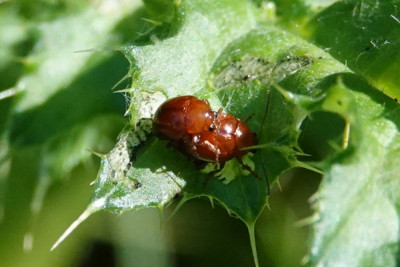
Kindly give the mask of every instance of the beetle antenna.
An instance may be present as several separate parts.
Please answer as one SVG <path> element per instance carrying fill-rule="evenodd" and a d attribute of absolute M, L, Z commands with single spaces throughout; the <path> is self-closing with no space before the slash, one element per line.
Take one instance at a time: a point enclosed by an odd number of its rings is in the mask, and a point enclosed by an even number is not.
<path fill-rule="evenodd" d="M 267 192 L 269 196 L 270 194 L 270 185 L 267 173 L 263 164 L 261 164 L 261 166 L 263 170 L 266 182 L 267 188 Z"/>
<path fill-rule="evenodd" d="M 268 90 L 267 93 L 267 98 L 264 115 L 263 118 L 261 126 L 259 130 L 259 133 L 257 138 L 261 139 L 261 136 L 262 130 L 264 126 L 267 116 L 269 108 L 270 96 L 270 90 Z M 270 185 L 267 173 L 262 161 L 261 162 L 261 166 L 263 170 L 266 182 L 267 188 L 267 194 L 270 195 Z"/>
<path fill-rule="evenodd" d="M 259 132 L 257 138 L 260 138 L 261 136 L 261 134 L 264 124 L 265 123 L 268 112 L 269 107 L 270 95 L 270 90 L 268 90 L 267 93 L 267 100 L 264 114 L 261 126 L 259 130 Z"/>
<path fill-rule="evenodd" d="M 237 158 L 237 159 L 239 163 L 242 167 L 244 169 L 250 172 L 250 174 L 254 177 L 258 179 L 261 179 L 261 177 L 253 170 L 248 166 L 244 164 L 244 163 L 241 159 Z M 267 192 L 269 196 L 270 194 L 270 185 L 266 170 L 265 169 L 264 165 L 261 163 L 262 168 L 264 173 L 265 178 L 267 187 Z"/>

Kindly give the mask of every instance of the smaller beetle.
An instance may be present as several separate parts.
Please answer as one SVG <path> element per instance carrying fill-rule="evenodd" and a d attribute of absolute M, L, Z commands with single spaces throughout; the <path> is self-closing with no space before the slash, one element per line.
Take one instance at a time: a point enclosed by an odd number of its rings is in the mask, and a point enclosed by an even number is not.
<path fill-rule="evenodd" d="M 225 162 L 233 158 L 240 158 L 249 152 L 249 150 L 241 150 L 242 148 L 255 145 L 257 142 L 254 134 L 253 134 L 245 123 L 236 118 L 232 115 L 224 113 L 220 110 L 215 117 L 213 130 L 192 135 L 192 141 L 186 144 L 185 144 L 189 152 L 193 157 L 201 160 L 219 163 Z"/>

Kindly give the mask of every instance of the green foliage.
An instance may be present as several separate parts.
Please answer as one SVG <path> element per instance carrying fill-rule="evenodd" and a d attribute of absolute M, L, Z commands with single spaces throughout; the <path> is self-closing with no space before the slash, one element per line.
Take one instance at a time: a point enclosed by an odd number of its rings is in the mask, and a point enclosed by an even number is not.
<path fill-rule="evenodd" d="M 400 70 L 398 48 L 400 44 L 400 11 L 397 9 L 399 2 L 395 0 L 385 1 L 366 0 L 368 1 L 344 1 L 338 2 L 319 13 L 309 25 L 311 39 L 324 48 L 329 49 L 331 55 L 347 65 L 358 74 L 362 75 L 365 79 L 369 81 L 377 88 L 393 98 L 399 98 L 399 90 L 400 79 L 397 74 Z"/>
<path fill-rule="evenodd" d="M 109 149 L 118 129 L 122 129 L 123 99 L 111 95 L 108 90 L 125 75 L 119 87 L 129 101 L 126 113 L 130 120 L 120 133 L 113 149 L 108 154 L 99 154 L 101 162 L 91 201 L 83 213 L 60 238 L 55 247 L 90 215 L 99 211 L 121 212 L 155 207 L 162 211 L 177 198 L 181 199 L 171 216 L 190 199 L 205 197 L 220 204 L 229 213 L 245 223 L 249 232 L 255 264 L 258 265 L 256 244 L 258 239 L 254 227 L 269 202 L 267 178 L 273 189 L 279 184 L 279 178 L 289 170 L 299 167 L 323 174 L 322 182 L 312 198 L 313 215 L 302 222 L 312 228 L 310 247 L 305 259 L 310 265 L 377 266 L 396 266 L 399 236 L 400 175 L 398 169 L 400 154 L 400 109 L 396 99 L 400 98 L 398 57 L 400 20 L 399 1 L 329 1 L 324 5 L 311 1 L 183 0 L 179 1 L 149 0 L 140 9 L 136 3 L 117 1 L 117 6 L 88 5 L 77 1 L 18 5 L 6 4 L 0 7 L 0 30 L 0 73 L 9 79 L 0 82 L 0 97 L 16 96 L 2 100 L 0 121 L 2 151 L 0 166 L 0 185 L 9 185 L 0 189 L 0 201 L 7 207 L 11 193 L 18 186 L 13 182 L 21 173 L 18 163 L 31 162 L 27 167 L 38 181 L 28 180 L 33 197 L 20 200 L 20 206 L 31 204 L 31 212 L 39 213 L 48 187 L 55 181 L 67 176 L 83 162 L 89 162 L 89 155 L 82 152 L 84 148 L 103 152 Z M 210 163 L 205 170 L 151 134 L 151 119 L 158 106 L 167 98 L 189 94 L 208 100 L 214 110 L 222 109 L 245 121 L 258 137 L 255 153 L 242 160 L 258 175 L 252 175 L 235 159 L 222 166 Z M 100 49 L 117 47 L 129 61 L 130 67 L 121 63 L 122 56 L 104 52 L 92 53 L 71 53 L 86 49 Z M 17 217 L 15 210 L 5 217 L 3 225 L 10 225 L 13 217 Z M 36 10 L 42 5 L 52 7 L 39 15 Z"/>
<path fill-rule="evenodd" d="M 314 233 L 310 256 L 310 260 L 313 265 L 324 264 L 342 264 L 350 266 L 361 266 L 368 264 L 375 266 L 396 266 L 395 256 L 397 251 L 398 234 L 397 215 L 398 190 L 399 182 L 397 170 L 392 164 L 398 161 L 399 151 L 398 146 L 399 142 L 400 110 L 397 103 L 370 86 L 363 80 L 351 74 L 338 76 L 340 82 L 328 87 L 325 99 L 309 102 L 294 96 L 293 100 L 311 111 L 323 110 L 340 114 L 350 125 L 349 144 L 345 145 L 346 149 L 339 151 L 330 158 L 324 161 L 323 169 L 325 174 L 319 191 L 313 198 L 315 212 Z M 349 237 L 353 242 L 347 242 Z M 372 228 L 371 225 L 380 225 Z"/>

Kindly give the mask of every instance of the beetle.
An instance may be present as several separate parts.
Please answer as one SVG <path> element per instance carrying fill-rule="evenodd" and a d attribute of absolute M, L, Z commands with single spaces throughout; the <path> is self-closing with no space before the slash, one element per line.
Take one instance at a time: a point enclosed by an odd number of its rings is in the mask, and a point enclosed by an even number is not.
<path fill-rule="evenodd" d="M 159 139 L 173 141 L 190 141 L 191 135 L 200 133 L 209 130 L 214 121 L 215 115 L 207 101 L 201 100 L 193 96 L 179 96 L 165 101 L 156 111 L 153 121 L 153 132 Z"/>
<path fill-rule="evenodd" d="M 155 114 L 153 122 L 153 133 L 160 139 L 165 140 L 169 140 L 171 145 L 188 156 L 195 159 L 208 162 L 223 163 L 234 158 L 240 158 L 251 151 L 241 149 L 257 144 L 257 139 L 255 135 L 244 122 L 232 115 L 224 113 L 221 108 L 218 112 L 213 112 L 208 102 L 189 95 L 173 98 L 166 101 L 159 107 Z"/>

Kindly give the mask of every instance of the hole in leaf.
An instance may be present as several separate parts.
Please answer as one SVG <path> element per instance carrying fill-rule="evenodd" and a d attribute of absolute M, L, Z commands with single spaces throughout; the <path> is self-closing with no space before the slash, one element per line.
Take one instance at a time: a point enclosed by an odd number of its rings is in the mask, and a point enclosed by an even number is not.
<path fill-rule="evenodd" d="M 346 122 L 339 115 L 327 112 L 314 112 L 302 123 L 301 130 L 301 134 L 299 138 L 299 143 L 304 152 L 312 156 L 300 157 L 300 160 L 310 161 L 308 160 L 317 161 L 321 161 L 339 149 L 340 149 L 341 145 L 342 136 Z"/>

